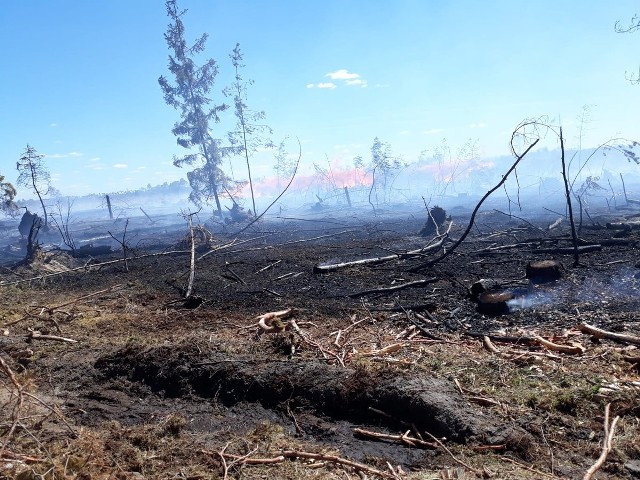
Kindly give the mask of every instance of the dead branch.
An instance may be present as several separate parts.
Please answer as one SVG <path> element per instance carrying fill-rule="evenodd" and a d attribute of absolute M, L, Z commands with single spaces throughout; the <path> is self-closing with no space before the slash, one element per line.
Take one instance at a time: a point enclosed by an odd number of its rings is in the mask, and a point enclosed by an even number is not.
<path fill-rule="evenodd" d="M 550 350 L 570 354 L 583 354 L 586 350 L 586 348 L 580 344 L 575 342 L 570 346 L 566 345 L 562 345 L 551 342 L 539 336 L 534 336 L 535 340 L 541 345 Z"/>
<path fill-rule="evenodd" d="M 443 254 L 436 258 L 413 267 L 410 271 L 416 272 L 432 266 L 441 261 L 452 253 L 466 238 L 471 231 L 475 222 L 475 218 L 481 206 L 487 198 L 504 184 L 509 176 L 515 169 L 520 162 L 527 154 L 539 141 L 539 139 L 535 139 L 521 155 L 517 156 L 516 160 L 504 175 L 498 184 L 487 192 L 481 199 L 473 210 L 469 223 L 465 231 L 457 241 L 446 251 Z"/>
<path fill-rule="evenodd" d="M 490 338 L 488 336 L 484 336 L 483 339 L 483 345 L 490 353 L 499 354 L 501 353 L 499 349 L 492 343 Z"/>
<path fill-rule="evenodd" d="M 334 455 L 324 454 L 320 454 L 308 452 L 292 450 L 285 450 L 281 452 L 284 457 L 291 459 L 303 458 L 308 459 L 325 461 L 342 465 L 353 468 L 353 469 L 381 477 L 391 479 L 397 479 L 396 475 L 379 470 L 361 463 L 345 459 Z"/>
<path fill-rule="evenodd" d="M 440 440 L 427 431 L 425 431 L 426 435 L 436 442 L 440 447 L 444 449 L 455 462 L 464 467 L 468 469 L 478 476 L 481 475 L 481 472 L 456 457 Z"/>
<path fill-rule="evenodd" d="M 526 336 L 508 336 L 498 335 L 480 332 L 468 331 L 463 333 L 463 335 L 468 336 L 475 338 L 482 338 L 486 337 L 492 341 L 517 344 L 533 345 L 537 342 L 534 337 Z"/>
<path fill-rule="evenodd" d="M 387 355 L 401 350 L 405 346 L 401 343 L 394 343 L 380 349 L 370 351 L 366 352 L 358 352 L 357 355 L 362 356 L 372 356 Z"/>
<path fill-rule="evenodd" d="M 19 422 L 19 413 L 23 406 L 24 402 L 24 397 L 23 386 L 18 381 L 13 371 L 0 355 L 0 367 L 9 378 L 17 393 L 17 401 L 12 411 L 12 423 L 7 434 L 4 436 L 7 440 L 11 438 L 17 427 Z M 0 459 L 4 456 L 5 451 L 8 441 L 3 441 L 0 447 Z"/>
<path fill-rule="evenodd" d="M 43 334 L 37 331 L 33 330 L 29 334 L 27 338 L 30 340 L 38 339 L 45 340 L 50 340 L 63 342 L 70 343 L 78 343 L 78 341 L 73 339 L 64 337 L 46 334 Z"/>
<path fill-rule="evenodd" d="M 399 253 L 386 256 L 368 258 L 347 262 L 343 262 L 326 265 L 316 265 L 313 269 L 313 273 L 325 273 L 330 272 L 344 268 L 363 265 L 373 265 L 403 258 L 408 258 L 417 256 L 421 256 L 430 252 L 440 249 L 448 238 L 448 234 L 453 222 L 450 222 L 449 226 L 446 232 L 440 236 L 440 240 L 435 243 L 428 245 L 424 247 L 403 253 Z"/>
<path fill-rule="evenodd" d="M 501 460 L 509 462 L 519 467 L 529 471 L 543 476 L 549 478 L 554 479 L 559 478 L 555 475 L 547 473 L 541 471 L 519 462 L 509 457 L 503 456 L 502 455 Z"/>
<path fill-rule="evenodd" d="M 190 268 L 189 279 L 187 289 L 185 294 L 185 298 L 189 299 L 191 297 L 195 275 L 195 239 L 192 219 L 193 213 L 188 215 L 188 223 L 191 243 L 190 258 Z"/>
<path fill-rule="evenodd" d="M 126 242 L 126 235 L 129 221 L 128 217 L 126 220 L 122 237 L 122 240 L 116 238 L 109 230 L 108 232 L 111 237 L 118 243 L 121 245 L 122 250 L 123 254 L 124 270 L 125 272 L 129 272 L 128 260 L 127 253 L 129 247 Z"/>
<path fill-rule="evenodd" d="M 600 456 L 596 462 L 588 469 L 583 478 L 583 480 L 590 480 L 598 469 L 599 470 L 606 460 L 607 457 L 612 448 L 612 442 L 616 426 L 620 418 L 617 415 L 609 425 L 610 403 L 605 406 L 604 423 L 604 435 L 602 451 Z"/>
<path fill-rule="evenodd" d="M 349 293 L 348 297 L 353 298 L 357 298 L 368 295 L 372 294 L 381 293 L 389 293 L 408 288 L 423 286 L 438 281 L 439 279 L 435 277 L 431 278 L 418 280 L 388 287 L 384 287 L 376 289 L 367 290 L 350 294 Z"/>
<path fill-rule="evenodd" d="M 238 463 L 245 465 L 257 465 L 274 464 L 281 463 L 286 459 L 282 455 L 270 458 L 253 458 L 249 457 L 230 454 L 226 452 L 222 454 L 226 457 L 231 458 Z M 218 452 L 214 452 L 205 450 L 200 450 L 206 454 L 218 454 Z"/>
<path fill-rule="evenodd" d="M 640 337 L 634 336 L 632 335 L 616 333 L 607 331 L 585 323 L 580 323 L 577 328 L 584 333 L 588 333 L 597 338 L 604 338 L 620 342 L 626 343 L 630 343 L 640 345 Z"/>
<path fill-rule="evenodd" d="M 593 244 L 591 245 L 582 245 L 574 247 L 567 247 L 545 248 L 538 248 L 531 251 L 534 253 L 540 253 L 563 254 L 576 254 L 576 252 L 580 254 L 598 251 L 602 250 L 602 244 Z"/>
<path fill-rule="evenodd" d="M 578 239 L 574 219 L 571 198 L 571 189 L 567 175 L 567 171 L 566 167 L 565 158 L 564 140 L 563 136 L 562 127 L 560 127 L 559 132 L 561 152 L 561 158 L 562 176 L 564 181 L 566 201 L 573 242 L 574 267 L 579 264 L 579 258 Z"/>
<path fill-rule="evenodd" d="M 413 437 L 409 436 L 410 430 L 401 435 L 396 435 L 380 433 L 358 428 L 354 428 L 353 430 L 355 434 L 368 438 L 379 440 L 388 440 L 400 442 L 408 446 L 426 448 L 435 449 L 439 446 L 435 443 L 429 442 Z"/>
<path fill-rule="evenodd" d="M 302 155 L 302 146 L 298 138 L 299 150 L 299 155 L 297 160 L 296 165 L 290 180 L 281 193 L 274 199 L 272 203 L 268 205 L 264 211 L 259 215 L 255 217 L 252 221 L 234 235 L 238 235 L 249 228 L 252 225 L 263 217 L 280 199 L 287 191 L 290 187 L 297 174 L 298 169 Z"/>

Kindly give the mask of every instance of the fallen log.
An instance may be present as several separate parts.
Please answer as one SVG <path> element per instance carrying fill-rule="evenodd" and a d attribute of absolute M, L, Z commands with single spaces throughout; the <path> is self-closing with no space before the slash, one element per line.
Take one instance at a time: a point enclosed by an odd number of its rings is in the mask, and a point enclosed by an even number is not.
<path fill-rule="evenodd" d="M 630 343 L 640 345 L 640 337 L 634 336 L 632 335 L 616 333 L 607 331 L 585 323 L 580 323 L 577 328 L 584 333 L 588 333 L 597 338 L 604 338 L 620 342 L 626 343 Z"/>
<path fill-rule="evenodd" d="M 317 265 L 313 267 L 313 273 L 326 273 L 349 267 L 364 265 L 373 265 L 403 258 L 408 258 L 423 255 L 441 248 L 447 238 L 446 236 L 435 243 L 422 248 L 403 253 L 394 254 L 380 257 L 374 257 L 351 261 L 324 265 Z"/>

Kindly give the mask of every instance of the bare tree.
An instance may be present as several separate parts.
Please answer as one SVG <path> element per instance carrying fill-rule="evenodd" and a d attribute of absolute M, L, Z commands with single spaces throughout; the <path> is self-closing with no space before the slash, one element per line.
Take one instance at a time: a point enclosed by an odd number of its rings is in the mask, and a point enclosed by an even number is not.
<path fill-rule="evenodd" d="M 251 111 L 246 104 L 248 86 L 253 84 L 253 80 L 245 80 L 242 76 L 240 70 L 246 66 L 242 63 L 243 55 L 240 49 L 241 44 L 237 43 L 230 57 L 235 71 L 234 81 L 231 86 L 226 88 L 223 92 L 227 97 L 233 97 L 237 122 L 235 130 L 228 133 L 228 137 L 230 144 L 230 153 L 244 155 L 246 163 L 254 215 L 257 215 L 252 177 L 251 173 L 250 158 L 260 147 L 273 148 L 273 144 L 270 140 L 263 137 L 263 132 L 273 133 L 270 127 L 260 123 L 265 117 L 265 111 Z"/>
<path fill-rule="evenodd" d="M 24 186 L 32 189 L 37 195 L 43 209 L 44 227 L 46 231 L 48 225 L 48 217 L 46 208 L 43 197 L 55 191 L 51 185 L 50 174 L 42 162 L 44 155 L 38 154 L 35 148 L 27 144 L 25 151 L 17 162 L 16 167 L 19 173 L 17 183 Z"/>
<path fill-rule="evenodd" d="M 636 14 L 631 18 L 628 24 L 623 24 L 619 21 L 616 21 L 614 29 L 618 33 L 632 33 L 640 30 L 640 15 Z M 625 76 L 629 82 L 635 85 L 640 85 L 640 67 L 638 67 L 638 72 L 631 74 L 625 71 Z"/>
<path fill-rule="evenodd" d="M 168 15 L 171 21 L 164 36 L 169 48 L 173 53 L 169 55 L 169 71 L 175 76 L 175 84 L 171 84 L 163 75 L 158 81 L 164 94 L 165 102 L 179 111 L 181 120 L 174 125 L 172 132 L 177 138 L 177 144 L 186 149 L 197 148 L 197 153 L 191 153 L 181 157 L 174 156 L 174 165 L 179 167 L 201 163 L 201 167 L 189 172 L 188 178 L 193 190 L 191 198 L 199 204 L 208 201 L 213 195 L 218 213 L 223 216 L 219 198 L 219 191 L 225 180 L 225 176 L 220 167 L 222 159 L 222 152 L 217 141 L 210 135 L 210 122 L 220 122 L 219 113 L 229 107 L 224 104 L 218 105 L 212 104 L 210 93 L 219 70 L 214 59 L 210 59 L 200 66 L 196 64 L 195 57 L 204 51 L 208 35 L 203 33 L 190 48 L 185 39 L 185 29 L 182 19 L 187 10 L 178 10 L 177 0 L 167 0 L 165 4 Z"/>
<path fill-rule="evenodd" d="M 389 191 L 399 169 L 403 166 L 400 158 L 391 154 L 391 148 L 389 144 L 381 141 L 378 137 L 375 137 L 371 149 L 371 157 L 367 164 L 362 157 L 357 157 L 353 160 L 356 168 L 367 166 L 372 176 L 372 182 L 369 197 L 369 202 L 375 210 L 371 198 L 371 194 L 375 192 L 376 201 L 376 205 L 379 205 L 378 190 L 382 188 L 383 202 L 388 202 L 389 198 Z"/>

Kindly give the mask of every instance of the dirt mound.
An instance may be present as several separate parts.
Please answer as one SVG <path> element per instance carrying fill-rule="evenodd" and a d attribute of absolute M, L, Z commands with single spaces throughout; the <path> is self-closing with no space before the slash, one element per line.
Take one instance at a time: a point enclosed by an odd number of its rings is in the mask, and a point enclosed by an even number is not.
<path fill-rule="evenodd" d="M 339 420 L 345 420 L 360 424 L 380 423 L 371 419 L 370 407 L 389 413 L 390 423 L 412 424 L 419 429 L 461 443 L 476 442 L 482 436 L 498 436 L 504 441 L 514 437 L 514 448 L 521 450 L 526 433 L 505 433 L 502 428 L 483 417 L 469 407 L 450 381 L 426 376 L 412 378 L 379 372 L 374 374 L 364 369 L 341 368 L 318 361 L 304 361 L 245 357 L 216 351 L 200 352 L 190 346 L 152 347 L 130 345 L 99 359 L 94 366 L 108 379 L 120 377 L 147 385 L 153 391 L 169 397 L 196 395 L 205 398 L 216 398 L 229 407 L 242 402 L 256 402 L 269 409 L 275 409 L 284 402 Z"/>

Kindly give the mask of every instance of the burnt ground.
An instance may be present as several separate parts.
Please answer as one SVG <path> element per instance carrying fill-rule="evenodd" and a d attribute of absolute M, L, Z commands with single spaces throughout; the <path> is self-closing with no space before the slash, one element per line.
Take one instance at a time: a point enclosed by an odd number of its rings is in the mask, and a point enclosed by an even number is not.
<path fill-rule="evenodd" d="M 124 242 L 131 247 L 126 265 L 121 250 L 102 256 L 75 258 L 62 250 L 46 248 L 31 265 L 12 266 L 23 253 L 16 239 L 8 238 L 0 274 L 1 439 L 0 478 L 357 478 L 357 469 L 328 460 L 277 458 L 285 451 L 322 453 L 352 460 L 399 478 L 581 478 L 603 450 L 605 405 L 610 405 L 611 419 L 619 416 L 608 457 L 594 478 L 640 478 L 640 410 L 637 344 L 595 338 L 577 329 L 582 322 L 616 333 L 640 336 L 639 308 L 638 229 L 606 228 L 607 222 L 628 221 L 634 212 L 595 213 L 580 232 L 581 245 L 600 245 L 574 263 L 567 221 L 548 229 L 556 218 L 521 220 L 490 210 L 480 214 L 470 235 L 452 254 L 434 265 L 425 265 L 443 251 L 404 255 L 434 241 L 418 235 L 424 223 L 424 214 L 390 214 L 374 217 L 348 213 L 270 219 L 237 234 L 241 226 L 208 226 L 214 237 L 198 236 L 192 297 L 183 299 L 189 281 L 190 243 L 187 226 L 138 228 L 133 220 Z M 499 279 L 514 299 L 501 310 L 483 314 L 469 294 L 470 287 L 481 278 Z M 527 263 L 550 259 L 561 262 L 560 279 L 542 283 L 525 280 Z M 99 222 L 73 225 L 79 237 L 101 239 L 116 226 Z M 399 258 L 320 273 L 317 266 L 392 255 Z M 469 211 L 456 211 L 444 249 L 449 248 L 467 226 Z M 432 445 L 366 437 L 354 429 L 420 438 Z M 260 314 L 292 309 L 271 325 L 278 332 L 266 333 L 257 325 Z M 575 354 L 549 350 L 535 340 L 539 336 L 560 345 L 584 347 Z M 483 346 L 482 335 L 490 335 L 497 352 Z M 271 463 L 251 464 L 258 459 L 275 459 Z"/>

